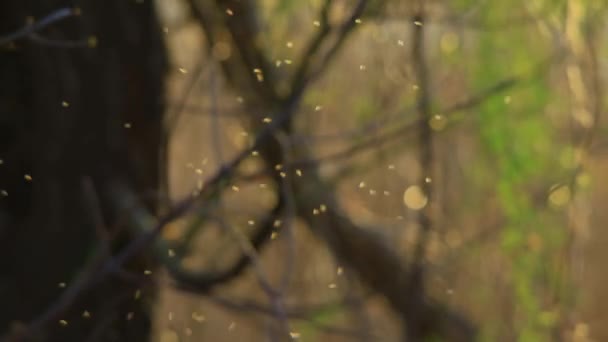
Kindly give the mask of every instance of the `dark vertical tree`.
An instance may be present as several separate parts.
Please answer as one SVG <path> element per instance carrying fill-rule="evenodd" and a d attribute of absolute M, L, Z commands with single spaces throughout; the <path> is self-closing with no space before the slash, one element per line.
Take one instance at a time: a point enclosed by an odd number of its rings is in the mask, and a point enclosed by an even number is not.
<path fill-rule="evenodd" d="M 129 234 L 119 227 L 120 216 L 108 203 L 107 182 L 123 181 L 139 193 L 152 213 L 157 210 L 160 142 L 163 107 L 163 84 L 166 60 L 162 38 L 151 1 L 13 1 L 0 2 L 0 36 L 6 37 L 0 46 L 0 187 L 3 191 L 0 202 L 0 332 L 12 331 L 12 335 L 51 341 L 82 341 L 89 337 L 97 341 L 144 341 L 150 330 L 150 311 L 146 300 L 135 300 L 133 293 L 138 290 L 137 280 L 123 274 L 144 275 L 144 270 L 153 269 L 149 257 L 142 253 L 108 277 L 94 281 L 74 305 L 64 308 L 60 299 L 73 283 L 86 276 L 87 265 L 95 262 L 95 256 L 117 250 L 130 239 Z"/>

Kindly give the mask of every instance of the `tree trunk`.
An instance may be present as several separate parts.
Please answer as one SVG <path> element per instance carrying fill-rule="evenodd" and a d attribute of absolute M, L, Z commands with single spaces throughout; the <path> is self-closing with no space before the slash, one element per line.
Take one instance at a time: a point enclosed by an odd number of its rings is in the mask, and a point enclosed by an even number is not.
<path fill-rule="evenodd" d="M 116 237 L 109 246 L 113 251 L 129 241 L 130 237 L 119 225 L 120 213 L 112 213 L 104 192 L 106 182 L 118 179 L 132 186 L 144 199 L 151 210 L 156 210 L 159 179 L 159 157 L 163 107 L 163 83 L 166 61 L 162 38 L 151 1 L 80 1 L 72 16 L 52 24 L 30 36 L 0 47 L 0 191 L 0 290 L 0 335 L 39 319 L 65 289 L 85 268 L 106 233 Z M 154 287 L 147 284 L 139 300 L 133 295 L 141 285 L 112 277 L 98 283 L 71 307 L 48 319 L 39 331 L 27 332 L 29 339 L 55 341 L 145 341 L 149 335 L 150 323 L 149 301 L 143 294 L 152 293 Z M 24 27 L 27 18 L 38 20 L 75 2 L 59 0 L 30 1 L 10 0 L 0 2 L 0 37 Z M 153 263 L 147 255 L 139 255 L 126 269 L 139 276 L 147 269 L 153 269 Z M 90 318 L 82 317 L 85 310 L 90 314 Z"/>

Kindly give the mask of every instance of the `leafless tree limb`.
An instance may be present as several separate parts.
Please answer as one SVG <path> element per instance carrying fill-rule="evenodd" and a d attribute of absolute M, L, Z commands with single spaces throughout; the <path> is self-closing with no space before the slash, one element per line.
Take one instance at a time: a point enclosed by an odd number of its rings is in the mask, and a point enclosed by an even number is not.
<path fill-rule="evenodd" d="M 418 88 L 417 95 L 417 103 L 419 123 L 417 127 L 418 142 L 417 146 L 421 172 L 419 176 L 418 183 L 427 199 L 427 204 L 417 214 L 417 219 L 420 225 L 421 231 L 414 248 L 410 276 L 412 278 L 409 292 L 416 296 L 424 296 L 424 268 L 426 250 L 429 236 L 434 224 L 435 199 L 434 197 L 435 183 L 433 166 L 435 162 L 434 157 L 433 132 L 429 121 L 432 117 L 431 108 L 430 79 L 425 53 L 425 31 L 426 17 L 424 0 L 416 2 L 417 12 L 414 18 L 412 33 L 412 62 Z M 413 328 L 408 330 L 408 336 L 414 340 L 422 338 L 426 332 L 417 330 L 423 324 L 412 324 Z"/>
<path fill-rule="evenodd" d="M 14 32 L 4 35 L 0 36 L 0 46 L 8 45 L 7 44 L 20 39 L 25 38 L 36 32 L 41 30 L 51 25 L 66 19 L 67 18 L 79 15 L 79 11 L 75 9 L 71 8 L 61 8 L 49 14 L 38 21 L 27 25 L 20 29 Z"/>

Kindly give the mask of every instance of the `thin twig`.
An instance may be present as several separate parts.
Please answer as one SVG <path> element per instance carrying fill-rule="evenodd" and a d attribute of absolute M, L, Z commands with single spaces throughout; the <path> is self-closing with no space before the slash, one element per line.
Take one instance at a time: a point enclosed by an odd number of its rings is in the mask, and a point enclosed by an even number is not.
<path fill-rule="evenodd" d="M 381 145 L 394 139 L 401 139 L 407 137 L 407 134 L 414 134 L 416 130 L 423 120 L 418 119 L 406 123 L 397 128 L 386 133 L 372 138 L 341 151 L 317 158 L 317 159 L 294 161 L 295 165 L 301 167 L 309 167 L 313 165 L 317 165 L 322 162 L 335 162 L 350 158 L 357 154 L 366 150 L 371 147 Z M 503 92 L 526 80 L 519 77 L 509 77 L 484 90 L 464 101 L 455 104 L 441 111 L 442 115 L 449 116 L 458 112 L 473 108 L 481 104 L 490 98 L 490 97 Z M 408 113 L 415 113 L 417 106 L 406 111 Z"/>
<path fill-rule="evenodd" d="M 282 177 L 279 191 L 281 191 L 282 196 L 285 200 L 285 213 L 283 222 L 278 222 L 278 225 L 282 232 L 285 232 L 287 240 L 287 255 L 285 265 L 285 269 L 283 277 L 280 283 L 280 291 L 285 291 L 288 287 L 290 281 L 295 270 L 295 261 L 296 257 L 295 252 L 296 247 L 295 245 L 294 228 L 295 218 L 297 214 L 295 204 L 294 190 L 291 182 L 286 177 Z M 287 166 L 285 168 L 288 175 L 301 174 L 301 170 L 291 167 L 291 160 L 289 152 L 289 137 L 283 134 L 277 133 L 277 139 L 282 146 L 283 158 Z"/>
<path fill-rule="evenodd" d="M 418 123 L 417 127 L 419 160 L 421 168 L 421 174 L 418 181 L 426 198 L 426 206 L 419 211 L 417 216 L 421 231 L 413 253 L 413 258 L 411 271 L 413 280 L 411 283 L 414 288 L 410 289 L 415 293 L 424 291 L 424 268 L 423 264 L 430 233 L 433 228 L 434 192 L 433 166 L 434 162 L 433 139 L 433 132 L 429 122 L 431 118 L 431 99 L 429 83 L 430 79 L 425 54 L 425 24 L 424 1 L 417 1 L 418 12 L 414 18 L 412 34 L 412 62 L 418 88 Z"/>
<path fill-rule="evenodd" d="M 223 219 L 219 218 L 217 221 L 223 229 L 229 232 L 237 242 L 241 250 L 250 260 L 258 283 L 263 292 L 267 295 L 272 306 L 274 315 L 280 323 L 280 332 L 283 337 L 288 336 L 289 330 L 289 325 L 281 292 L 273 287 L 270 283 L 269 279 L 262 265 L 256 249 L 245 235 L 230 225 L 225 223 Z"/>
<path fill-rule="evenodd" d="M 296 93 L 304 91 L 304 89 L 309 81 L 316 79 L 320 76 L 340 50 L 343 45 L 350 34 L 358 24 L 357 20 L 362 16 L 368 4 L 368 0 L 359 0 L 351 14 L 338 29 L 337 37 L 332 45 L 321 59 L 316 69 L 310 71 L 308 77 L 299 84 L 294 85 L 292 92 Z"/>
<path fill-rule="evenodd" d="M 311 40 L 306 48 L 299 66 L 297 68 L 292 81 L 291 80 L 292 89 L 300 89 L 304 84 L 309 75 L 311 66 L 314 60 L 316 59 L 320 49 L 329 36 L 332 31 L 329 21 L 329 12 L 333 3 L 333 0 L 326 0 L 321 8 L 319 16 L 319 27 L 315 35 Z"/>
<path fill-rule="evenodd" d="M 42 19 L 31 24 L 29 24 L 18 30 L 14 32 L 1 36 L 0 37 L 0 46 L 2 46 L 17 40 L 28 37 L 28 36 L 49 26 L 70 17 L 79 15 L 79 11 L 75 9 L 71 8 L 62 8 L 53 12 L 42 18 Z"/>

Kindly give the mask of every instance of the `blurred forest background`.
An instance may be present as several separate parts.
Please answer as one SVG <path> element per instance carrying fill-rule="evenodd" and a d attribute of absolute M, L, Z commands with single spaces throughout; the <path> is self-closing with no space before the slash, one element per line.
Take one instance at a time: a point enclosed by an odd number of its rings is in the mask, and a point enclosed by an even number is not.
<path fill-rule="evenodd" d="M 182 0 L 30 1 L 4 0 L 0 7 L 0 340 L 5 341 L 511 341 L 608 341 L 608 279 L 603 266 L 607 256 L 608 188 L 601 182 L 608 167 L 604 98 L 608 64 L 608 3 L 598 0 L 305 0 Z"/>

